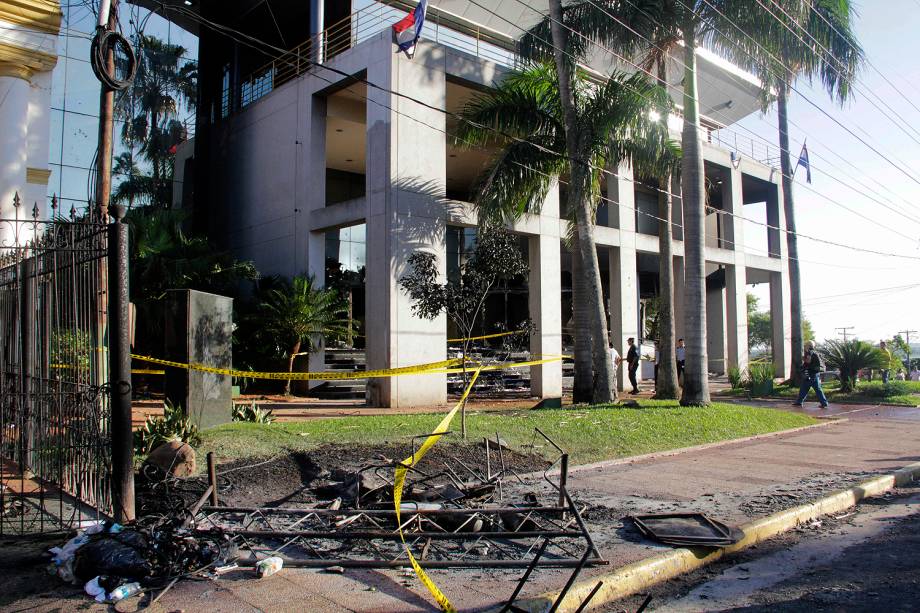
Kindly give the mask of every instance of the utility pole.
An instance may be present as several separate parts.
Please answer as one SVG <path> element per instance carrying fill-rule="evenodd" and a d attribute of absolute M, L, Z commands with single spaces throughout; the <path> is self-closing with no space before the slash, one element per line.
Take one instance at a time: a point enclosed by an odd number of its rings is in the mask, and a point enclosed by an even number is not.
<path fill-rule="evenodd" d="M 899 332 L 899 334 L 904 334 L 907 347 L 907 367 L 908 379 L 911 371 L 911 354 L 910 339 L 910 335 L 918 333 L 918 330 L 904 330 Z"/>
<path fill-rule="evenodd" d="M 111 191 L 111 181 L 113 140 L 114 90 L 103 83 L 101 84 L 98 141 L 97 173 L 95 187 L 98 210 L 101 220 L 104 224 L 108 219 L 108 210 Z M 117 22 L 118 0 L 100 0 L 98 28 L 114 32 Z M 115 72 L 114 48 L 109 48 L 106 53 L 106 67 L 109 74 L 114 76 Z"/>
<path fill-rule="evenodd" d="M 845 327 L 839 327 L 835 328 L 835 331 L 843 336 L 844 343 L 848 341 L 848 334 L 853 334 L 847 331 L 856 328 L 853 326 L 847 326 Z"/>

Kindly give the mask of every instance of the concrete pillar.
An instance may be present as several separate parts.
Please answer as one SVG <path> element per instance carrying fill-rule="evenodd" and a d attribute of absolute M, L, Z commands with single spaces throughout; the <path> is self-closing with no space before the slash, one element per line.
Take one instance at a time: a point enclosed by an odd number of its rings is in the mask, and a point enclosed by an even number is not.
<path fill-rule="evenodd" d="M 674 315 L 676 340 L 684 338 L 685 328 L 685 290 L 684 261 L 683 257 L 675 257 L 673 265 L 674 275 Z"/>
<path fill-rule="evenodd" d="M 431 320 L 420 319 L 412 313 L 410 300 L 399 287 L 399 280 L 407 271 L 407 258 L 420 249 L 437 255 L 442 280 L 446 273 L 445 250 L 446 139 L 446 118 L 444 114 L 375 88 L 368 88 L 366 192 L 367 208 L 367 369 L 397 368 L 446 359 L 446 320 L 443 315 Z M 394 54 L 389 44 L 381 45 L 381 53 L 367 55 L 377 59 L 367 67 L 367 79 L 385 89 L 406 92 L 437 109 L 444 109 L 446 96 L 445 57 L 443 50 L 423 44 L 412 61 L 401 54 Z M 446 374 L 424 374 L 369 380 L 368 385 L 368 403 L 372 406 L 401 407 L 438 405 L 446 402 Z"/>
<path fill-rule="evenodd" d="M 625 357 L 628 337 L 639 338 L 638 287 L 636 252 L 635 200 L 631 167 L 624 165 L 615 170 L 618 176 L 607 176 L 608 195 L 621 206 L 610 207 L 611 218 L 615 220 L 620 232 L 620 247 L 610 249 L 610 294 L 611 338 L 621 356 Z M 626 364 L 625 360 L 617 371 L 617 389 L 623 391 L 626 374 Z"/>
<path fill-rule="evenodd" d="M 791 368 L 791 356 L 789 352 L 791 345 L 791 324 L 789 315 L 791 311 L 790 298 L 788 287 L 788 272 L 784 270 L 780 273 L 774 272 L 770 273 L 770 304 L 772 335 L 772 353 L 776 377 L 788 378 Z"/>
<path fill-rule="evenodd" d="M 542 207 L 539 226 L 540 234 L 529 236 L 529 266 L 530 270 L 528 287 L 530 317 L 537 329 L 530 342 L 531 353 L 541 356 L 559 355 L 562 351 L 561 292 L 561 259 L 559 231 L 559 187 L 553 187 Z M 556 361 L 531 367 L 531 394 L 546 400 L 562 399 L 562 361 Z"/>
<path fill-rule="evenodd" d="M 792 357 L 789 352 L 791 345 L 791 308 L 788 281 L 788 269 L 785 216 L 781 205 L 782 199 L 782 187 L 778 184 L 771 184 L 767 198 L 767 220 L 769 225 L 777 228 L 768 230 L 768 241 L 770 256 L 780 259 L 781 272 L 770 274 L 770 306 L 772 330 L 772 351 L 776 377 L 786 378 L 791 371 Z"/>
<path fill-rule="evenodd" d="M 27 69 L 0 63 L 0 146 L 0 218 L 13 219 L 15 214 L 13 206 L 14 195 L 18 193 L 21 203 L 18 215 L 22 219 L 31 219 L 32 203 L 27 201 L 26 194 L 28 118 L 31 72 Z M 14 229 L 10 224 L 3 224 L 0 228 L 0 246 L 10 246 L 14 239 L 13 235 Z"/>
<path fill-rule="evenodd" d="M 306 133 L 304 138 L 298 139 L 297 149 L 304 161 L 295 172 L 302 173 L 303 179 L 296 182 L 301 187 L 295 214 L 298 236 L 298 244 L 305 245 L 299 255 L 298 270 L 313 276 L 318 287 L 325 287 L 325 232 L 312 232 L 306 227 L 313 211 L 325 208 L 326 198 L 326 144 L 327 100 L 322 95 L 309 95 L 302 96 L 310 100 L 304 117 L 300 121 Z M 322 342 L 309 357 L 308 369 L 313 372 L 325 371 L 325 346 Z M 310 389 L 322 384 L 322 381 L 310 381 L 308 385 Z"/>
<path fill-rule="evenodd" d="M 743 370 L 747 367 L 749 356 L 748 347 L 747 290 L 744 233 L 743 235 L 744 219 L 742 181 L 742 172 L 733 168 L 725 168 L 723 172 L 723 182 L 722 187 L 723 207 L 733 215 L 724 215 L 725 247 L 732 250 L 733 264 L 726 267 L 726 330 L 727 360 L 726 367 L 736 366 Z"/>
<path fill-rule="evenodd" d="M 726 363 L 727 347 L 725 327 L 725 294 L 725 288 L 713 289 L 707 289 L 706 296 L 707 351 L 708 357 L 708 368 L 709 372 L 724 374 L 726 370 Z"/>
<path fill-rule="evenodd" d="M 41 219 L 48 219 L 50 208 L 48 204 L 48 182 L 50 175 L 48 160 L 50 129 L 51 95 L 52 71 L 36 72 L 30 80 L 30 89 L 28 115 L 28 132 L 26 184 L 26 200 L 30 207 L 37 202 Z"/>

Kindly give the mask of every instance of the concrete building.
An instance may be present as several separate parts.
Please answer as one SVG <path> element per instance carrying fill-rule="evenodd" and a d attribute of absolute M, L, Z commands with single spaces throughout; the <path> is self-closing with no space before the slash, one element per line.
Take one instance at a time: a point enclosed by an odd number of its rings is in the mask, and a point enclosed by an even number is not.
<path fill-rule="evenodd" d="M 42 219 L 46 218 L 46 192 L 50 173 L 48 161 L 51 103 L 51 72 L 57 62 L 56 43 L 61 20 L 60 2 L 45 0 L 14 0 L 0 3 L 0 127 L 0 219 L 14 219 L 13 198 L 18 193 L 21 204 L 19 218 L 31 218 L 33 206 L 37 204 Z M 0 246 L 9 245 L 13 235 L 13 225 L 3 223 L 0 227 Z"/>
<path fill-rule="evenodd" d="M 279 57 L 200 26 L 191 12 L 177 14 L 176 22 L 200 33 L 200 94 L 194 164 L 184 161 L 184 170 L 194 169 L 193 207 L 199 228 L 225 240 L 238 256 L 254 260 L 263 273 L 289 276 L 306 272 L 325 280 L 331 268 L 352 271 L 361 288 L 367 368 L 393 368 L 445 359 L 450 331 L 444 317 L 429 321 L 412 316 L 409 300 L 397 287 L 409 255 L 419 248 L 436 254 L 445 276 L 455 269 L 473 238 L 477 215 L 469 201 L 478 175 L 491 152 L 460 150 L 451 143 L 452 113 L 514 66 L 513 40 L 546 9 L 546 3 L 495 2 L 490 14 L 462 0 L 444 0 L 429 10 L 427 26 L 414 59 L 395 52 L 389 28 L 414 2 L 363 2 L 344 3 L 232 2 L 202 16 L 240 29 L 248 35 L 292 51 Z M 788 372 L 789 307 L 779 172 L 770 166 L 770 152 L 732 137 L 726 145 L 726 126 L 759 109 L 759 83 L 751 76 L 704 50 L 698 51 L 710 211 L 707 215 L 708 328 L 710 372 L 724 372 L 729 365 L 746 366 L 748 359 L 746 290 L 749 284 L 769 283 L 777 375 Z M 612 169 L 604 187 L 606 197 L 619 204 L 599 206 L 597 238 L 613 337 L 623 348 L 627 337 L 642 338 L 657 292 L 658 248 L 657 193 L 625 167 Z M 558 189 L 550 194 L 540 212 L 513 225 L 530 262 L 530 277 L 496 297 L 485 319 L 512 326 L 517 315 L 529 316 L 539 330 L 529 343 L 533 353 L 559 354 L 567 343 L 567 323 L 571 317 L 571 258 L 560 237 L 566 233 Z M 400 407 L 443 403 L 446 399 L 445 375 L 424 375 L 370 381 L 367 402 L 377 406 Z M 531 384 L 534 396 L 552 399 L 562 395 L 562 365 L 558 362 L 532 367 Z M 680 210 L 674 216 L 677 332 L 683 334 L 683 246 Z M 590 65 L 601 74 L 616 65 L 615 59 L 598 54 Z M 322 44 L 289 45 L 323 30 Z M 668 80 L 679 85 L 681 67 L 675 62 Z"/>

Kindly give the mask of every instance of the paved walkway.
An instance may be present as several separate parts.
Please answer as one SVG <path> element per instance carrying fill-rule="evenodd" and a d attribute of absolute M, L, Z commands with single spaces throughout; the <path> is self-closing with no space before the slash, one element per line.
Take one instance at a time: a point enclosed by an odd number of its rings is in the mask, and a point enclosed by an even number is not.
<path fill-rule="evenodd" d="M 739 523 L 808 501 L 866 478 L 869 474 L 888 472 L 920 459 L 920 409 L 887 408 L 847 405 L 824 411 L 847 419 L 830 421 L 819 427 L 677 454 L 643 458 L 636 461 L 573 469 L 568 482 L 576 500 L 590 504 L 585 517 L 602 553 L 614 567 L 652 555 L 663 548 L 641 538 L 625 517 L 631 513 L 674 511 L 701 511 L 729 523 Z M 286 568 L 280 574 L 261 580 L 253 580 L 250 573 L 229 574 L 213 582 L 182 581 L 161 599 L 162 610 L 212 613 L 245 611 L 298 612 L 351 611 L 374 612 L 435 610 L 430 597 L 414 578 L 399 571 L 370 571 L 350 570 L 341 575 Z M 482 611 L 508 597 L 522 571 L 431 571 L 432 578 L 461 611 Z M 563 586 L 569 571 L 537 570 L 523 593 L 533 595 Z M 66 601 L 45 597 L 32 602 L 37 612 L 86 603 L 85 597 L 75 593 Z M 585 571 L 582 578 L 610 569 L 604 567 Z M 817 406 L 804 410 L 819 416 Z M 767 402 L 768 406 L 788 407 L 784 404 Z M 541 487 L 539 479 L 534 481 L 534 489 Z"/>
<path fill-rule="evenodd" d="M 892 409 L 850 405 L 827 412 L 845 415 L 847 421 L 830 423 L 821 427 L 674 455 L 572 471 L 569 482 L 577 500 L 591 502 L 586 518 L 604 556 L 615 566 L 641 559 L 662 548 L 640 538 L 624 517 L 630 513 L 665 511 L 703 511 L 732 524 L 795 505 L 863 479 L 870 473 L 888 472 L 920 459 L 920 409 Z M 392 571 L 348 571 L 344 576 L 291 569 L 262 581 L 222 579 L 215 584 L 182 583 L 162 599 L 167 610 L 181 608 L 187 611 L 415 611 L 433 610 L 430 597 L 414 580 Z M 432 577 L 461 611 L 482 610 L 509 596 L 521 571 L 434 571 Z M 534 594 L 563 585 L 569 571 L 538 571 L 524 593 Z M 819 415 L 817 408 L 805 410 Z"/>

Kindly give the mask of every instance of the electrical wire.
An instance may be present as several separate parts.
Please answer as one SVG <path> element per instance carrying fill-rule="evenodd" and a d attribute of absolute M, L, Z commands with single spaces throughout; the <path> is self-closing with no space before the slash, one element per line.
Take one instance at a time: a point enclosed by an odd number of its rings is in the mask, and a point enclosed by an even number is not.
<path fill-rule="evenodd" d="M 896 163 L 884 153 L 858 135 L 851 129 L 829 113 L 819 105 L 806 96 L 792 84 L 789 89 L 796 93 L 807 103 L 843 129 L 912 181 L 920 185 L 920 180 L 915 176 Z M 747 38 L 751 40 L 754 44 L 762 49 L 775 61 L 782 65 L 786 65 L 777 59 L 770 51 L 766 49 L 732 20 L 726 16 L 708 0 L 701 0 Z M 730 41 L 732 39 L 710 22 L 708 26 L 720 34 L 724 39 Z M 682 0 L 676 0 L 679 4 L 692 11 Z M 757 61 L 753 55 L 748 53 L 751 58 Z"/>
<path fill-rule="evenodd" d="M 480 128 L 491 130 L 504 138 L 530 145 L 546 153 L 559 154 L 536 143 L 514 137 L 489 126 L 479 126 L 460 116 L 403 93 L 389 89 L 368 80 L 331 67 L 327 65 L 310 62 L 315 68 L 327 70 L 351 81 L 360 82 L 372 88 L 413 102 L 423 107 L 472 124 Z M 215 23 L 190 11 L 184 11 L 181 7 L 162 5 L 165 11 L 176 11 L 210 28 L 231 38 L 236 34 L 245 40 L 235 39 L 265 53 L 256 47 L 257 43 L 282 55 L 274 59 L 280 60 L 288 51 L 224 25 Z M 869 254 L 920 261 L 920 256 L 906 255 L 859 247 L 799 233 L 758 221 L 727 211 L 719 210 L 721 214 L 739 218 L 750 223 L 788 234 L 793 234 L 820 243 Z M 585 164 L 606 175 L 635 183 L 643 184 L 632 179 L 621 177 L 612 171 L 602 168 L 598 168 L 583 160 L 574 160 L 575 162 Z M 371 102 L 426 125 L 422 121 L 391 108 L 371 98 L 366 99 Z M 679 197 L 655 186 L 648 186 L 657 191 Z M 313 73 L 316 77 L 331 84 L 336 83 Z M 433 126 L 428 126 L 449 136 L 448 133 Z"/>
<path fill-rule="evenodd" d="M 853 209 L 835 200 L 810 186 L 802 186 L 807 190 L 835 205 L 873 224 L 913 242 L 916 238 L 884 224 Z M 891 207 L 841 180 L 834 177 L 835 180 L 895 213 L 899 214 L 915 224 L 920 225 L 920 219 L 909 217 L 899 210 Z M 602 45 L 597 46 L 621 60 L 628 63 L 657 81 L 657 77 L 648 70 L 614 51 Z M 524 32 L 528 32 L 524 28 L 485 7 L 474 0 L 468 0 L 474 5 Z M 605 10 L 588 0 L 588 2 L 622 25 L 654 45 L 652 41 L 646 38 Z M 562 23 L 560 25 L 570 32 L 589 40 L 583 34 Z M 539 41 L 548 45 L 552 48 L 558 50 L 556 46 L 549 41 L 536 37 Z M 518 4 L 533 9 L 529 4 L 520 0 L 515 0 Z M 567 52 L 562 51 L 574 61 L 576 58 Z M 678 87 L 665 83 L 670 87 L 680 91 Z M 823 174 L 829 175 L 825 170 Z M 549 17 L 554 22 L 559 22 Z"/>

